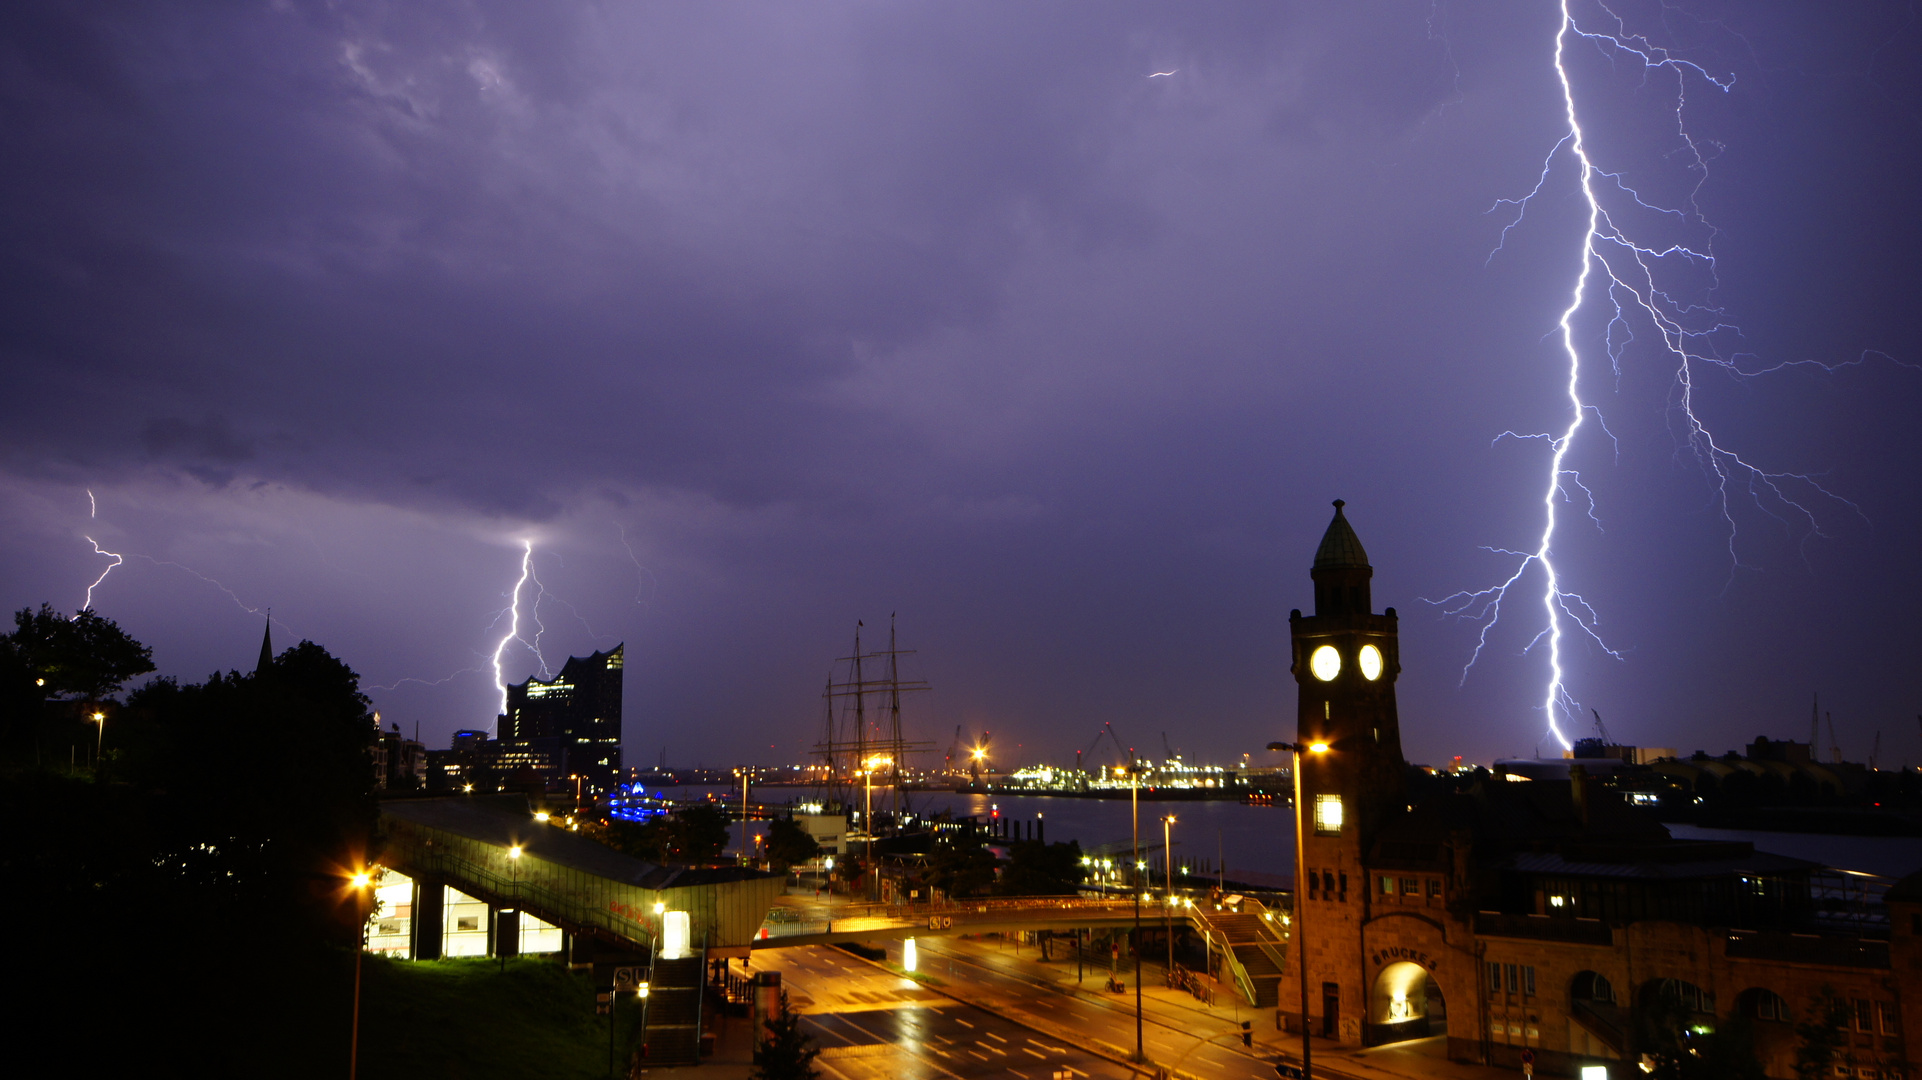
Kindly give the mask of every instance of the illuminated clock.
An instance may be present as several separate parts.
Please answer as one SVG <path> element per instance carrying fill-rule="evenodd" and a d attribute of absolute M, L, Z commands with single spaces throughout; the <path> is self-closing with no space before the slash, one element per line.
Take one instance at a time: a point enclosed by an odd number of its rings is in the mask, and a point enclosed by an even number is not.
<path fill-rule="evenodd" d="M 1310 659 L 1310 670 L 1320 681 L 1332 681 L 1341 669 L 1341 660 L 1338 652 L 1333 646 L 1323 645 L 1314 650 Z"/>
<path fill-rule="evenodd" d="M 1358 667 L 1364 678 L 1370 681 L 1376 681 L 1382 673 L 1384 665 L 1382 655 L 1376 646 L 1372 644 L 1366 644 L 1361 647 L 1358 656 Z"/>

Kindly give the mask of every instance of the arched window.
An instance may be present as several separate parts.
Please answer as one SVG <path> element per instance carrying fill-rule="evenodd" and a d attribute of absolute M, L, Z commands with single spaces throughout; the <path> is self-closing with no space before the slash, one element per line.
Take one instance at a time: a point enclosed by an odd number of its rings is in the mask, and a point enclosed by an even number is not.
<path fill-rule="evenodd" d="M 1743 992 L 1737 999 L 1737 1009 L 1740 1014 L 1757 1020 L 1784 1023 L 1793 1022 L 1794 1018 L 1788 1002 L 1778 994 L 1764 988 L 1753 988 Z"/>
<path fill-rule="evenodd" d="M 1685 980 L 1669 978 L 1651 981 L 1644 989 L 1642 1000 L 1646 1003 L 1661 1002 L 1691 1013 L 1716 1013 L 1715 995 Z"/>
<path fill-rule="evenodd" d="M 1597 972 L 1583 971 L 1576 975 L 1571 984 L 1570 997 L 1575 1000 L 1609 1004 L 1613 1004 L 1615 1000 L 1612 986 L 1606 978 Z"/>

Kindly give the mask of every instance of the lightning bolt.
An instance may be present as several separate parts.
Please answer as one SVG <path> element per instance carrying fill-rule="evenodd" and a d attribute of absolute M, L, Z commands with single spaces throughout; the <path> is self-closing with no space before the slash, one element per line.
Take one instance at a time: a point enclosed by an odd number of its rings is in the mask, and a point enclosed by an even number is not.
<path fill-rule="evenodd" d="M 1508 206 L 1514 215 L 1504 226 L 1491 261 L 1562 165 L 1572 166 L 1587 220 L 1569 298 L 1556 324 L 1567 368 L 1565 417 L 1559 430 L 1525 435 L 1507 431 L 1496 439 L 1541 440 L 1549 448 L 1541 532 L 1532 550 L 1484 549 L 1516 560 L 1513 572 L 1495 585 L 1434 600 L 1446 614 L 1481 623 L 1476 645 L 1461 674 L 1464 682 L 1501 618 L 1502 606 L 1532 568 L 1540 571 L 1542 623 L 1522 652 L 1546 644 L 1548 676 L 1542 702 L 1549 733 L 1565 750 L 1572 745 L 1557 719 L 1573 719 L 1582 709 L 1566 685 L 1565 643 L 1577 631 L 1618 661 L 1623 655 L 1602 640 L 1596 610 L 1569 587 L 1553 556 L 1562 505 L 1580 492 L 1592 523 L 1600 527 L 1593 496 L 1568 461 L 1587 419 L 1611 437 L 1596 407 L 1582 398 L 1584 346 L 1575 327 L 1580 315 L 1605 303 L 1608 316 L 1600 341 L 1617 380 L 1637 326 L 1653 329 L 1659 355 L 1674 368 L 1669 402 L 1681 445 L 1704 468 L 1726 536 L 1731 579 L 1741 566 L 1732 498 L 1741 494 L 1782 525 L 1799 524 L 1804 538 L 1827 535 L 1809 503 L 1822 498 L 1861 512 L 1807 474 L 1764 470 L 1717 440 L 1696 409 L 1697 380 L 1710 366 L 1740 379 L 1805 363 L 1831 370 L 1867 360 L 1872 352 L 1840 365 L 1801 360 L 1756 370 L 1745 370 L 1735 349 L 1741 333 L 1710 300 L 1718 283 L 1713 241 L 1717 231 L 1704 217 L 1697 199 L 1707 179 L 1711 153 L 1689 131 L 1684 117 L 1692 84 L 1726 93 L 1735 85 L 1733 76 L 1717 75 L 1631 32 L 1605 2 L 1593 5 L 1607 29 L 1587 29 L 1576 19 L 1571 0 L 1561 0 L 1552 56 L 1566 123 L 1531 191 L 1517 199 L 1499 199 L 1490 212 Z M 1673 79 L 1674 131 L 1680 158 L 1695 178 L 1679 208 L 1650 203 L 1618 172 L 1598 166 L 1584 130 L 1567 50 L 1576 43 L 1592 46 L 1612 61 L 1640 62 L 1646 76 Z M 1664 223 L 1685 238 L 1656 238 Z"/>
<path fill-rule="evenodd" d="M 73 618 L 77 620 L 84 611 L 91 610 L 93 605 L 92 596 L 94 590 L 101 585 L 114 568 L 124 564 L 125 560 L 121 554 L 105 550 L 90 536 L 85 537 L 92 546 L 95 554 L 112 558 L 113 562 L 108 565 L 94 582 L 88 586 L 82 607 Z"/>
<path fill-rule="evenodd" d="M 520 605 L 522 592 L 529 581 L 533 579 L 538 590 L 540 586 L 534 574 L 532 558 L 532 541 L 524 541 L 520 575 L 510 594 L 510 604 L 496 616 L 496 626 L 502 616 L 508 618 L 508 630 L 493 649 L 491 660 L 495 683 L 501 692 L 500 714 L 504 715 L 507 708 L 507 690 L 501 658 L 511 643 L 518 642 L 534 653 L 544 678 L 550 673 L 538 647 L 539 630 L 534 641 L 527 640 L 520 632 Z M 539 627 L 538 610 L 530 610 L 530 616 Z M 533 606 L 538 607 L 538 592 Z"/>

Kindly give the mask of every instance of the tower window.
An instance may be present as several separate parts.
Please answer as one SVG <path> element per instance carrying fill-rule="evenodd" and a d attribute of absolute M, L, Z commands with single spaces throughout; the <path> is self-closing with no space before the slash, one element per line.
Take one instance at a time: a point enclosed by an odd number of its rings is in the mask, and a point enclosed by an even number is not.
<path fill-rule="evenodd" d="M 1343 823 L 1343 808 L 1340 794 L 1321 794 L 1316 796 L 1314 818 L 1316 834 L 1321 835 L 1340 835 Z"/>

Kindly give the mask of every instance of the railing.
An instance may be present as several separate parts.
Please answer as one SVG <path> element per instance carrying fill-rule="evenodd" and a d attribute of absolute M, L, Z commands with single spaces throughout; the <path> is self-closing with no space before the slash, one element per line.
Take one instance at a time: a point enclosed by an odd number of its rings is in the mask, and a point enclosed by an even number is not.
<path fill-rule="evenodd" d="M 1220 952 L 1235 981 L 1237 988 L 1249 1005 L 1254 1006 L 1258 1004 L 1258 993 L 1250 976 L 1235 954 L 1233 948 L 1224 942 Z"/>
<path fill-rule="evenodd" d="M 1478 936 L 1522 938 L 1602 945 L 1612 943 L 1612 933 L 1607 924 L 1592 919 L 1492 912 L 1482 911 L 1475 915 L 1475 931 Z"/>
<path fill-rule="evenodd" d="M 825 933 L 902 928 L 909 925 L 923 925 L 932 931 L 952 928 L 956 917 L 1049 912 L 1096 912 L 1108 914 L 1132 913 L 1136 901 L 1072 896 L 963 899 L 935 902 L 875 903 L 847 904 L 816 911 L 778 907 L 771 910 L 762 928 L 768 939 Z"/>
<path fill-rule="evenodd" d="M 1187 991 L 1198 1000 L 1212 1007 L 1214 1003 L 1214 981 L 1189 970 L 1177 963 L 1168 974 L 1168 988 Z"/>

